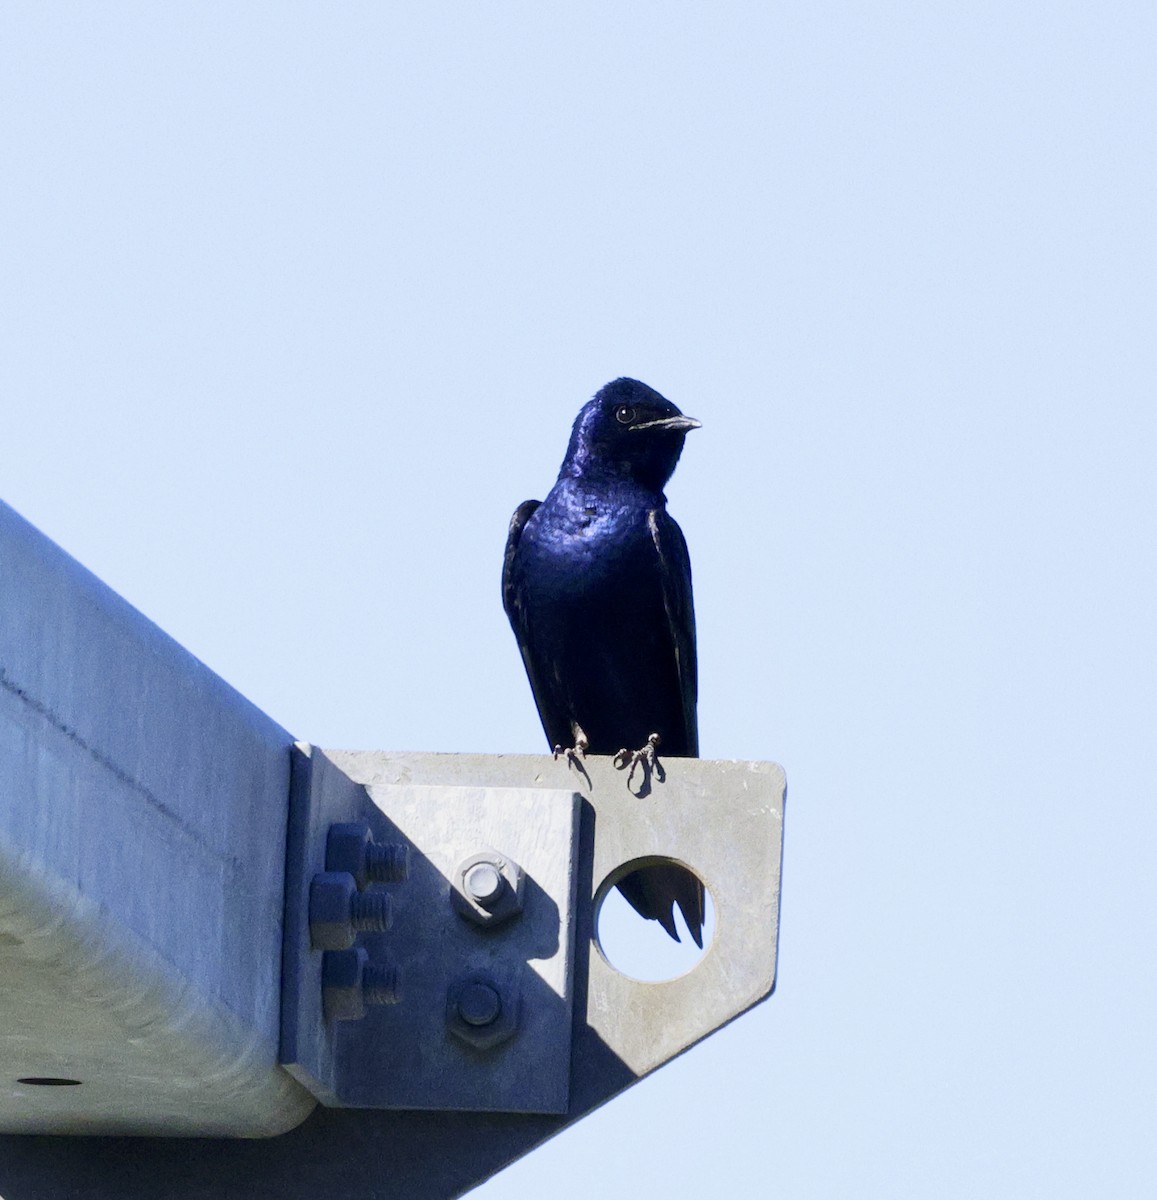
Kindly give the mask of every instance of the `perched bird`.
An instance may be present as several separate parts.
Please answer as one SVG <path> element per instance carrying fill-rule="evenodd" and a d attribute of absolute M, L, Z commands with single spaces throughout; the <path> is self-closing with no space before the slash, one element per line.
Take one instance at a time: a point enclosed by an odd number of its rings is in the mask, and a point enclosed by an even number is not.
<path fill-rule="evenodd" d="M 510 525 L 503 568 L 503 603 L 518 642 L 549 746 L 577 762 L 585 753 L 616 755 L 616 766 L 642 766 L 645 790 L 653 770 L 662 779 L 655 753 L 692 757 L 698 756 L 696 650 L 690 562 L 682 531 L 668 514 L 663 490 L 680 458 L 686 433 L 700 425 L 653 389 L 634 379 L 620 378 L 604 386 L 578 413 L 558 478 L 544 502 L 526 501 L 516 509 Z M 703 886 L 683 867 L 660 865 L 637 870 L 620 883 L 620 890 L 640 915 L 655 920 L 678 941 L 672 906 L 677 902 L 695 942 L 702 946 Z"/>

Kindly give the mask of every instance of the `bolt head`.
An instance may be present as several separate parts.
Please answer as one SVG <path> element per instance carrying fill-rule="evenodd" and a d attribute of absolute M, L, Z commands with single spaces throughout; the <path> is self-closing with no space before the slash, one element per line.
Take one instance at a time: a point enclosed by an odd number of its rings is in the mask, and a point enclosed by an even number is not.
<path fill-rule="evenodd" d="M 352 946 L 356 936 L 351 919 L 351 904 L 357 889 L 355 880 L 349 873 L 328 871 L 314 875 L 310 888 L 309 921 L 311 943 L 314 949 L 341 950 Z"/>
<path fill-rule="evenodd" d="M 326 869 L 330 872 L 345 872 L 353 876 L 358 888 L 364 888 L 368 882 L 366 868 L 366 847 L 371 839 L 371 830 L 366 822 L 340 822 L 331 825 L 327 836 L 326 855 Z"/>
<path fill-rule="evenodd" d="M 357 1020 L 365 1017 L 366 1007 L 363 986 L 363 977 L 368 961 L 368 954 L 362 947 L 324 952 L 322 964 L 322 987 L 323 1011 L 327 1020 Z"/>

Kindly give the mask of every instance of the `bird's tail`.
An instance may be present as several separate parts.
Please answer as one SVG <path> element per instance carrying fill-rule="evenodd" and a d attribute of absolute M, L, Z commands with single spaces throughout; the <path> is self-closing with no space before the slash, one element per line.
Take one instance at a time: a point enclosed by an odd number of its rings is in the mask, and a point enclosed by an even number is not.
<path fill-rule="evenodd" d="M 702 934 L 705 900 L 703 884 L 686 868 L 672 863 L 639 868 L 618 883 L 619 890 L 631 906 L 644 918 L 658 921 L 664 930 L 676 941 L 680 941 L 674 918 L 674 905 L 678 905 L 695 944 L 701 949 L 703 945 Z"/>

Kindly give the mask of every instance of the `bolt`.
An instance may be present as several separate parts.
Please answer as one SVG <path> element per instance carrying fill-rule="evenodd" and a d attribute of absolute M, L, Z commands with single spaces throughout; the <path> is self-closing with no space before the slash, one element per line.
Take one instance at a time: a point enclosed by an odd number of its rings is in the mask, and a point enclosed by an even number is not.
<path fill-rule="evenodd" d="M 502 1011 L 500 994 L 488 983 L 475 980 L 466 985 L 457 998 L 457 1010 L 462 1019 L 470 1026 L 479 1027 L 490 1025 L 495 1021 Z"/>
<path fill-rule="evenodd" d="M 409 861 L 409 847 L 403 843 L 380 844 L 370 841 L 366 846 L 366 866 L 369 882 L 391 883 L 404 881 L 408 877 Z"/>
<path fill-rule="evenodd" d="M 450 984 L 447 995 L 446 1017 L 448 1032 L 474 1050 L 488 1051 L 512 1038 L 518 1030 L 520 1002 L 518 979 L 506 977 L 501 983 L 489 974 L 478 972 L 463 977 Z"/>
<path fill-rule="evenodd" d="M 347 872 L 353 876 L 359 889 L 364 889 L 369 883 L 394 883 L 404 881 L 408 874 L 409 847 L 404 843 L 377 843 L 373 841 L 368 823 L 359 821 L 332 824 L 327 837 L 326 866 L 327 871 Z"/>
<path fill-rule="evenodd" d="M 357 931 L 380 932 L 388 929 L 391 922 L 391 907 L 390 898 L 387 894 L 379 892 L 355 892 L 350 901 L 350 916 L 352 928 Z"/>
<path fill-rule="evenodd" d="M 365 1017 L 366 1005 L 384 1005 L 397 1003 L 400 998 L 397 969 L 392 966 L 370 962 L 366 949 L 358 947 L 351 949 L 328 951 L 323 955 L 322 976 L 323 1011 L 328 1020 L 356 1020 Z"/>
<path fill-rule="evenodd" d="M 465 873 L 464 885 L 469 897 L 486 908 L 491 908 L 503 891 L 504 882 L 498 866 L 487 860 L 474 865 Z"/>
<path fill-rule="evenodd" d="M 461 862 L 451 877 L 451 899 L 462 917 L 483 928 L 494 928 L 515 917 L 522 911 L 525 876 L 520 866 L 504 854 L 485 848 Z"/>
<path fill-rule="evenodd" d="M 354 877 L 347 872 L 330 872 L 316 874 L 310 887 L 309 920 L 312 948 L 333 951 L 345 949 L 352 945 L 358 932 L 383 932 L 389 927 L 391 915 L 389 895 L 376 892 L 358 893 Z"/>
<path fill-rule="evenodd" d="M 372 1005 L 391 1005 L 399 1002 L 400 996 L 398 969 L 393 966 L 369 963 L 364 969 L 362 981 L 362 991 L 366 1003 Z"/>

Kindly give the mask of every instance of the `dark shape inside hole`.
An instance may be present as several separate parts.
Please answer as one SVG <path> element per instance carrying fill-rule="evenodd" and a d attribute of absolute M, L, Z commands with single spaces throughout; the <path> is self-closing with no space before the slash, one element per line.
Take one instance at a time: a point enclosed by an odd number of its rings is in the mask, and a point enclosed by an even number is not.
<path fill-rule="evenodd" d="M 604 958 L 622 974 L 643 982 L 659 982 L 675 978 L 688 972 L 699 962 L 710 946 L 714 930 L 715 916 L 712 897 L 695 872 L 677 860 L 655 856 L 628 862 L 610 874 L 596 892 L 596 943 Z M 658 888 L 658 894 L 695 897 L 701 887 L 703 897 L 702 950 L 696 945 L 678 903 L 672 909 L 678 941 L 672 938 L 658 920 L 645 918 L 632 906 L 624 892 L 637 898 L 648 890 L 654 895 L 654 884 L 666 884 Z"/>
<path fill-rule="evenodd" d="M 67 1086 L 79 1086 L 82 1081 L 75 1079 L 59 1077 L 21 1077 L 16 1082 L 27 1085 L 52 1087 Z"/>

